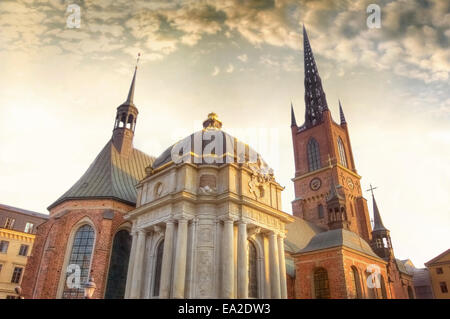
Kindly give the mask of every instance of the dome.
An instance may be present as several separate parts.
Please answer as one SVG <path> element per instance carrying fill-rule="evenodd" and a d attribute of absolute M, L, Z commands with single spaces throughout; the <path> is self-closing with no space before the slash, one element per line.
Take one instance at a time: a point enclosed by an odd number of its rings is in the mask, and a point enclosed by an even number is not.
<path fill-rule="evenodd" d="M 153 163 L 152 170 L 157 170 L 171 163 L 175 163 L 188 162 L 197 165 L 212 165 L 219 166 L 228 163 L 245 164 L 256 164 L 261 172 L 271 176 L 273 175 L 273 171 L 256 151 L 241 141 L 227 133 L 221 130 L 222 124 L 216 113 L 210 113 L 207 118 L 203 123 L 203 129 L 190 135 L 167 148 Z"/>

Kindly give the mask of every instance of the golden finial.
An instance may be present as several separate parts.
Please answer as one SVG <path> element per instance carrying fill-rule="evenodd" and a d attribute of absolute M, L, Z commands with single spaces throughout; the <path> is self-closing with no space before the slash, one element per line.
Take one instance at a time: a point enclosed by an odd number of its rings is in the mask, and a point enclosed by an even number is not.
<path fill-rule="evenodd" d="M 209 128 L 217 129 L 221 129 L 222 127 L 222 123 L 219 119 L 218 121 L 218 116 L 216 113 L 212 112 L 208 114 L 208 116 L 207 120 L 204 121 L 203 124 L 204 129 L 211 129 Z"/>

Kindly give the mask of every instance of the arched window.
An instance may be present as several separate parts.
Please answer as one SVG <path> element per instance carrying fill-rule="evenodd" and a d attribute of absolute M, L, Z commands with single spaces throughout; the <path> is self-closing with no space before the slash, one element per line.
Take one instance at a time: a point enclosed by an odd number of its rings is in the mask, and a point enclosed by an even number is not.
<path fill-rule="evenodd" d="M 381 296 L 383 299 L 387 299 L 387 295 L 385 283 L 384 278 L 381 274 L 380 276 L 380 284 L 381 292 Z"/>
<path fill-rule="evenodd" d="M 351 267 L 352 273 L 352 279 L 355 291 L 355 298 L 358 299 L 362 298 L 361 288 L 359 272 L 355 266 L 353 266 Z"/>
<path fill-rule="evenodd" d="M 125 127 L 126 123 L 126 113 L 122 113 L 119 125 L 119 127 Z"/>
<path fill-rule="evenodd" d="M 410 299 L 414 299 L 414 294 L 412 289 L 411 286 L 408 285 L 407 292 L 408 290 L 408 298 Z"/>
<path fill-rule="evenodd" d="M 156 250 L 156 258 L 155 265 L 153 291 L 153 295 L 154 297 L 159 296 L 160 286 L 161 275 L 164 246 L 164 240 L 161 240 Z"/>
<path fill-rule="evenodd" d="M 323 206 L 324 205 L 320 204 L 318 206 L 318 218 L 323 218 L 324 216 L 324 211 Z"/>
<path fill-rule="evenodd" d="M 249 278 L 248 285 L 248 296 L 251 298 L 258 298 L 258 289 L 257 266 L 257 251 L 255 245 L 250 241 L 248 241 L 248 280 Z"/>
<path fill-rule="evenodd" d="M 64 282 L 64 288 L 62 296 L 63 299 L 75 299 L 84 298 L 84 293 L 83 284 L 87 283 L 91 264 L 91 259 L 95 237 L 95 233 L 93 227 L 87 224 L 85 224 L 79 228 L 75 234 L 72 246 L 69 260 L 67 265 L 78 265 L 80 269 L 80 287 L 74 287 L 70 288 L 67 284 L 67 277 L 74 273 L 68 272 Z"/>
<path fill-rule="evenodd" d="M 340 137 L 338 137 L 338 148 L 340 160 L 340 164 L 344 166 L 345 167 L 347 167 L 347 162 L 345 152 L 344 146 L 342 141 Z"/>
<path fill-rule="evenodd" d="M 134 118 L 132 114 L 131 113 L 128 117 L 127 126 L 127 128 L 132 129 L 133 123 L 134 122 L 133 119 Z"/>
<path fill-rule="evenodd" d="M 108 278 L 105 295 L 105 299 L 123 299 L 124 297 L 127 277 L 128 266 L 131 247 L 132 240 L 128 230 L 119 230 L 114 237 L 114 238 L 108 275 Z"/>
<path fill-rule="evenodd" d="M 315 298 L 318 299 L 329 299 L 330 297 L 330 292 L 328 276 L 327 271 L 323 268 L 317 268 L 314 272 L 314 284 Z"/>
<path fill-rule="evenodd" d="M 368 277 L 372 274 L 366 272 L 365 279 L 365 285 L 367 289 L 367 299 L 376 299 L 376 293 L 375 282 L 370 279 L 374 277 Z M 369 286 L 369 282 L 371 283 L 370 286 L 374 287 L 372 288 L 369 287 Z"/>
<path fill-rule="evenodd" d="M 319 169 L 320 167 L 320 158 L 319 145 L 317 141 L 313 138 L 311 138 L 308 143 L 307 148 L 308 163 L 309 167 L 309 171 L 313 171 Z"/>

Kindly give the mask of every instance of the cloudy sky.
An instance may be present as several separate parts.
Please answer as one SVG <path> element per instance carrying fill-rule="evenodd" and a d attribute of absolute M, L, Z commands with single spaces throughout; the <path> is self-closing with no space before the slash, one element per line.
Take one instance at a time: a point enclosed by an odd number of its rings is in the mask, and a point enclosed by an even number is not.
<path fill-rule="evenodd" d="M 141 53 L 135 97 L 139 112 L 134 146 L 155 157 L 176 140 L 201 128 L 201 123 L 212 110 L 220 115 L 224 130 L 251 144 L 274 169 L 278 182 L 286 188 L 283 197 L 283 209 L 290 214 L 293 189 L 294 164 L 290 128 L 290 102 L 294 104 L 298 122 L 302 122 L 304 113 L 303 62 L 301 24 L 306 26 L 332 114 L 338 120 L 338 97 L 342 102 L 350 131 L 355 160 L 365 190 L 370 183 L 378 187 L 376 197 L 385 225 L 390 228 L 397 258 L 410 258 L 418 266 L 449 248 L 450 214 L 450 96 L 449 83 L 450 61 L 450 2 L 442 0 L 344 1 L 252 0 L 190 1 L 139 1 L 117 0 L 85 1 L 1 0 L 0 9 L 0 203 L 42 212 L 80 177 L 111 136 L 116 109 L 126 98 L 137 53 Z M 381 7 L 381 28 L 368 28 L 366 8 L 372 2 Z M 68 28 L 73 22 L 71 7 L 74 3 L 80 7 L 80 28 Z"/>

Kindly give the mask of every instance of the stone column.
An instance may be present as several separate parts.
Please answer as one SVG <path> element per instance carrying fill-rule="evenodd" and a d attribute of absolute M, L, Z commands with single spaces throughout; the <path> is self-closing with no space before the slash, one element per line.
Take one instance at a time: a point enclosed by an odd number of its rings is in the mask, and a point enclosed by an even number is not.
<path fill-rule="evenodd" d="M 123 296 L 127 299 L 130 298 L 130 293 L 132 284 L 132 280 L 134 264 L 136 249 L 137 236 L 137 232 L 133 231 L 131 235 L 132 235 L 132 244 L 130 252 L 129 265 L 128 263 L 127 279 L 126 283 L 125 296 Z"/>
<path fill-rule="evenodd" d="M 287 293 L 286 272 L 285 258 L 284 239 L 284 235 L 279 235 L 278 238 L 278 244 L 279 262 L 280 276 L 280 280 L 281 298 L 283 299 L 287 299 Z"/>
<path fill-rule="evenodd" d="M 133 268 L 132 283 L 130 294 L 130 298 L 135 299 L 141 298 L 140 297 L 141 288 L 143 269 L 145 243 L 146 235 L 144 230 L 139 230 L 137 233 L 137 239 L 135 257 Z"/>
<path fill-rule="evenodd" d="M 281 298 L 280 275 L 279 260 L 277 236 L 275 232 L 269 232 L 269 254 L 270 270 L 271 292 L 271 297 L 277 299 Z"/>
<path fill-rule="evenodd" d="M 173 297 L 181 299 L 184 298 L 185 287 L 186 267 L 187 248 L 188 230 L 188 221 L 184 218 L 180 218 L 178 221 L 178 229 L 176 245 L 176 252 L 174 268 L 173 294 Z"/>
<path fill-rule="evenodd" d="M 174 226 L 174 221 L 170 220 L 166 222 L 166 227 L 164 239 L 164 243 L 162 263 L 161 271 L 160 286 L 159 298 L 165 299 L 169 298 L 170 294 L 170 288 L 172 264 L 173 254 L 173 248 Z"/>
<path fill-rule="evenodd" d="M 248 250 L 247 227 L 247 223 L 240 221 L 238 225 L 238 241 L 237 248 L 238 252 L 237 261 L 237 298 L 248 298 Z"/>
<path fill-rule="evenodd" d="M 225 219 L 224 222 L 222 241 L 222 298 L 227 299 L 234 298 L 234 259 L 233 242 L 234 237 L 233 220 L 231 219 Z"/>

